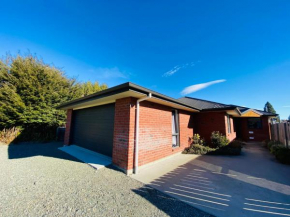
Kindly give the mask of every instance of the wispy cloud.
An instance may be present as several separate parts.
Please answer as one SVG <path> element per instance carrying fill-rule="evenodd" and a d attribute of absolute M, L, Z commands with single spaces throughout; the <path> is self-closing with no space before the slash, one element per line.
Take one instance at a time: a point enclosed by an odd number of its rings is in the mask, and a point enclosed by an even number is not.
<path fill-rule="evenodd" d="M 220 79 L 222 80 L 217 80 L 209 82 L 198 84 L 192 85 L 187 87 L 183 89 L 181 93 L 182 95 L 186 95 L 200 90 L 208 87 L 215 84 L 221 83 L 227 81 L 224 79 Z"/>
<path fill-rule="evenodd" d="M 289 108 L 290 108 L 290 105 L 287 105 L 285 106 L 282 107 Z"/>
<path fill-rule="evenodd" d="M 182 68 L 180 66 L 176 66 L 174 67 L 170 70 L 163 74 L 163 77 L 167 77 L 171 76 L 180 70 Z"/>
<path fill-rule="evenodd" d="M 166 72 L 161 76 L 163 77 L 167 77 L 171 76 L 180 70 L 188 67 L 192 67 L 196 65 L 196 63 L 195 62 L 191 62 L 189 63 L 184 64 L 180 65 L 177 65 L 175 66 L 170 70 Z M 196 62 L 198 63 L 201 61 Z"/>
<path fill-rule="evenodd" d="M 96 78 L 108 79 L 113 78 L 123 78 L 125 79 L 129 77 L 128 73 L 120 71 L 118 67 L 114 67 L 112 68 L 102 68 L 90 69 L 89 72 L 92 73 L 96 74 Z"/>

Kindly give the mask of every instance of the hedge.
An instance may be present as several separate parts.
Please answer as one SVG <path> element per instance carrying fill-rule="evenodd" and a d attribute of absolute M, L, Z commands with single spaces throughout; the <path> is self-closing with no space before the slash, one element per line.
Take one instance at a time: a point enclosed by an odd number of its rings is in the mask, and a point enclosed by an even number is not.
<path fill-rule="evenodd" d="M 277 141 L 268 141 L 267 143 L 267 147 L 272 154 L 275 155 L 276 159 L 280 162 L 284 164 L 290 164 L 290 149 L 285 147 L 284 145 Z"/>

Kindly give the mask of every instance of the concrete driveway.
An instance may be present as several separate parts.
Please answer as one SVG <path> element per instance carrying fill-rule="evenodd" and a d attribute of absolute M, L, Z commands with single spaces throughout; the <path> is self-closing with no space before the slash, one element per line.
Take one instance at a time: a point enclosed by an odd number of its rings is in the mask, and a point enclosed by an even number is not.
<path fill-rule="evenodd" d="M 187 163 L 181 164 L 186 160 L 178 155 L 155 164 L 143 169 L 138 175 L 133 175 L 132 177 L 151 186 L 183 201 L 191 205 L 214 215 L 222 217 L 231 216 L 237 217 L 242 216 L 252 217 L 253 216 L 290 216 L 290 166 L 278 163 L 270 153 L 258 143 L 248 143 L 244 148 L 241 156 L 192 156 L 191 161 L 186 154 Z"/>

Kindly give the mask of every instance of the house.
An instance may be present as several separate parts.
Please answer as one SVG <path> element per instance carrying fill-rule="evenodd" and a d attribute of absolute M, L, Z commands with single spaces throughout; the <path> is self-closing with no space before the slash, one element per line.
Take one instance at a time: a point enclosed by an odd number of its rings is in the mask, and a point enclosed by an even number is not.
<path fill-rule="evenodd" d="M 58 109 L 67 110 L 67 119 L 64 143 L 66 145 L 75 144 L 82 147 L 102 154 L 111 157 L 113 164 L 123 170 L 125 173 L 130 174 L 134 171 L 137 172 L 138 168 L 176 153 L 179 153 L 191 144 L 191 139 L 194 133 L 198 133 L 208 141 L 212 131 L 219 131 L 224 134 L 231 140 L 239 137 L 245 140 L 259 141 L 269 138 L 269 117 L 275 115 L 257 110 L 232 105 L 228 105 L 197 99 L 187 97 L 179 99 L 175 99 L 145 88 L 135 84 L 128 82 L 66 103 L 59 106 Z"/>
<path fill-rule="evenodd" d="M 234 139 L 240 139 L 247 142 L 252 141 L 262 141 L 270 139 L 270 119 L 276 116 L 276 114 L 265 112 L 261 110 L 253 109 L 241 106 L 224 104 L 205 100 L 188 97 L 184 97 L 178 100 L 188 104 L 197 108 L 202 111 L 195 115 L 194 114 L 195 132 L 200 134 L 206 141 L 210 141 L 210 136 L 212 131 L 218 131 L 227 136 L 227 138 L 231 141 Z"/>

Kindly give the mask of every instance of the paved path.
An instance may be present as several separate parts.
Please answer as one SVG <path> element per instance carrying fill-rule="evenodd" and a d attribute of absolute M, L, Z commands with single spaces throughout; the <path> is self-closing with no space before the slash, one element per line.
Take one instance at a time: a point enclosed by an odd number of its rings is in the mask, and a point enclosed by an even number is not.
<path fill-rule="evenodd" d="M 222 217 L 226 217 L 230 216 L 234 217 L 245 216 L 250 217 L 263 216 L 267 217 L 278 216 L 290 216 L 290 166 L 278 163 L 272 155 L 264 148 L 260 144 L 254 143 L 249 143 L 245 147 L 241 156 L 199 156 L 189 162 L 179 166 L 173 166 L 178 164 L 178 156 L 153 165 L 145 169 L 138 175 L 132 177 L 166 193 L 214 215 Z M 170 171 L 156 179 L 156 170 L 162 171 L 163 165 L 173 165 Z"/>

